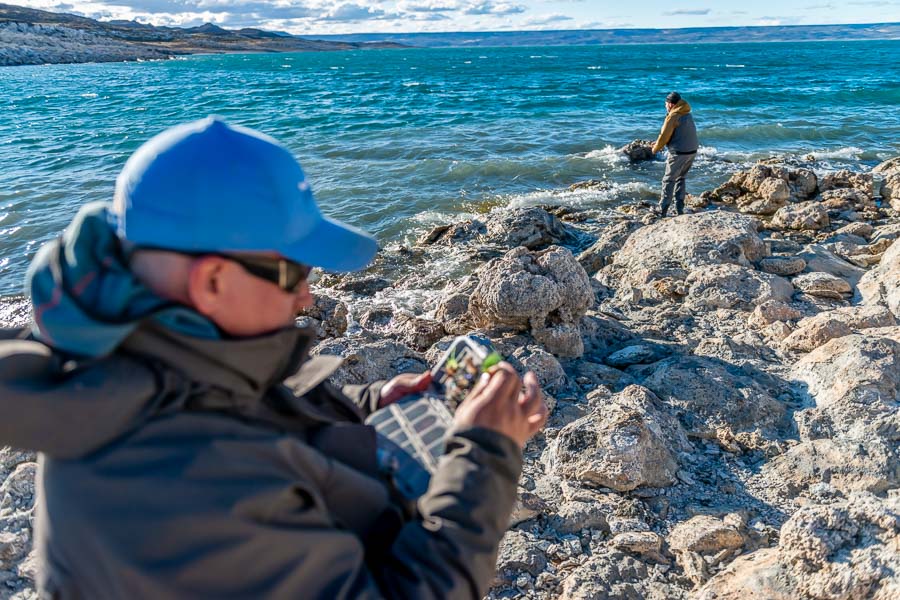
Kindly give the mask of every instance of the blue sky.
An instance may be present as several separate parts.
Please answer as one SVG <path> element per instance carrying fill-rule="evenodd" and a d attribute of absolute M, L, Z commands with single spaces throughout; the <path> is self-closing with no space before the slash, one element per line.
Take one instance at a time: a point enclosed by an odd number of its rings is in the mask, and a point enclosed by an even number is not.
<path fill-rule="evenodd" d="M 824 0 L 756 0 L 752 2 L 731 0 L 700 0 L 686 3 L 658 0 L 643 0 L 636 2 L 590 0 L 5 0 L 35 8 L 68 12 L 101 19 L 134 19 L 155 24 L 191 26 L 210 21 L 229 28 L 251 26 L 300 34 L 504 30 L 699 27 L 738 25 L 776 25 L 891 22 L 900 22 L 900 0 L 852 0 L 843 2 Z"/>

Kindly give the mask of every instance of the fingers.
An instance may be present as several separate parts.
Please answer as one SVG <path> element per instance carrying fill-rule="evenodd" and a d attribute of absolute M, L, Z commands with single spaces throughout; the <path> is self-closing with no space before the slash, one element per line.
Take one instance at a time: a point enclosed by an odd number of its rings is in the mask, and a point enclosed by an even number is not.
<path fill-rule="evenodd" d="M 490 369 L 490 379 L 484 391 L 484 395 L 495 396 L 505 400 L 517 398 L 521 383 L 518 375 L 511 365 L 505 362 L 501 362 Z"/>

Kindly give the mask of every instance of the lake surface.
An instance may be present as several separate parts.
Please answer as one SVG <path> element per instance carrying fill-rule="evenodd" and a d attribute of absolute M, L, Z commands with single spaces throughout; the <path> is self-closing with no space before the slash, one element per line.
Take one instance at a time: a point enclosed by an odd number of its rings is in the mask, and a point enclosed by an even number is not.
<path fill-rule="evenodd" d="M 694 194 L 724 182 L 732 172 L 771 154 L 814 155 L 816 170 L 847 168 L 861 171 L 900 153 L 900 41 L 856 42 L 384 50 L 299 54 L 200 56 L 157 62 L 0 68 L 0 296 L 20 295 L 25 268 L 39 245 L 59 234 L 83 202 L 112 197 L 115 178 L 127 158 L 141 143 L 170 125 L 212 114 L 259 129 L 283 141 L 300 158 L 324 211 L 375 233 L 383 244 L 407 243 L 432 226 L 496 207 L 549 203 L 587 206 L 655 199 L 663 161 L 632 166 L 614 149 L 636 138 L 654 139 L 664 116 L 663 96 L 675 88 L 692 104 L 702 147 L 687 187 Z M 570 183 L 593 178 L 609 180 L 608 190 L 568 192 Z"/>

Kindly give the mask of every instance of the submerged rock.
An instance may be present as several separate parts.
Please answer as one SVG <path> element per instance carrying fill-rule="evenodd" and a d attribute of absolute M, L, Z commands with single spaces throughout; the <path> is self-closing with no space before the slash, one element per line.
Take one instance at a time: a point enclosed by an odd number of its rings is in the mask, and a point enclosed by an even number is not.
<path fill-rule="evenodd" d="M 616 150 L 626 155 L 632 163 L 639 162 L 654 160 L 655 155 L 652 151 L 653 142 L 646 140 L 642 140 L 637 139 Z"/>

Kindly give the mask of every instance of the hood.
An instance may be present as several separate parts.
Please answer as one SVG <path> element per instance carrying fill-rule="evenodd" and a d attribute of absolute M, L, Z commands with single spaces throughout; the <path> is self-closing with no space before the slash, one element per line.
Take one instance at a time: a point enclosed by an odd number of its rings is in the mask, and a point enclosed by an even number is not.
<path fill-rule="evenodd" d="M 44 245 L 33 259 L 26 276 L 26 293 L 31 297 L 33 314 L 32 332 L 36 338 L 57 350 L 78 357 L 100 357 L 110 353 L 135 330 L 141 321 L 150 316 L 177 331 L 204 338 L 220 338 L 218 329 L 212 322 L 191 309 L 162 299 L 137 280 L 129 269 L 117 237 L 110 224 L 109 203 L 98 202 L 83 206 L 61 237 Z"/>
<path fill-rule="evenodd" d="M 682 99 L 675 105 L 671 111 L 671 114 L 680 115 L 687 114 L 691 112 L 691 108 L 688 102 Z"/>

